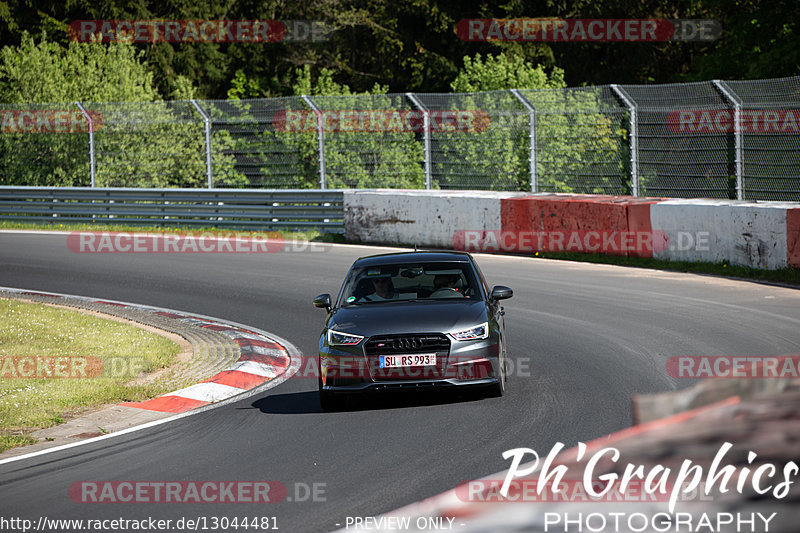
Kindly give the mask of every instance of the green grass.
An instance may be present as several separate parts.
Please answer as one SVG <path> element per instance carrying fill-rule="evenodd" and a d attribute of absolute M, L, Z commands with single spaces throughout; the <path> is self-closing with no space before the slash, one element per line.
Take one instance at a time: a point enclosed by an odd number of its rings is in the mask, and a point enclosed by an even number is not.
<path fill-rule="evenodd" d="M 165 386 L 157 384 L 130 384 L 134 378 L 172 364 L 179 349 L 177 344 L 161 336 L 133 326 L 74 311 L 14 300 L 0 299 L 0 425 L 0 450 L 33 442 L 29 434 L 36 429 L 52 426 L 94 407 L 126 401 L 139 401 L 168 392 Z M 32 377 L 23 376 L 32 373 Z"/>
<path fill-rule="evenodd" d="M 651 258 L 629 257 L 598 254 L 591 254 L 572 252 L 537 252 L 534 257 L 626 266 L 702 274 L 708 274 L 736 278 L 777 283 L 782 283 L 800 286 L 800 269 L 794 268 L 774 270 L 760 269 L 730 264 L 726 262 L 716 263 L 681 261 L 673 261 Z"/>
<path fill-rule="evenodd" d="M 4 451 L 11 448 L 33 444 L 37 442 L 36 440 L 28 435 L 16 435 L 0 434 L 0 452 Z"/>
<path fill-rule="evenodd" d="M 227 235 L 235 233 L 240 236 L 250 235 L 261 238 L 279 235 L 286 240 L 325 242 L 344 242 L 343 236 L 337 234 L 321 233 L 315 230 L 302 232 L 294 231 L 275 231 L 247 230 L 227 228 L 183 226 L 177 225 L 134 225 L 99 223 L 56 223 L 0 221 L 0 229 L 22 229 L 60 231 L 126 232 L 149 233 L 181 233 Z"/>

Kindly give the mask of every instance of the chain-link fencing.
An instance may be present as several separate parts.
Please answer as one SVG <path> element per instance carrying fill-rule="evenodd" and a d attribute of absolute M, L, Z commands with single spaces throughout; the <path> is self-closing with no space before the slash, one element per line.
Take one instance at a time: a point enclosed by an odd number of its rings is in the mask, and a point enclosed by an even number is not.
<path fill-rule="evenodd" d="M 390 94 L 136 103 L 85 103 L 22 105 L 0 104 L 0 184 L 50 186 L 229 188 L 298 189 L 385 188 L 482 189 L 673 197 L 701 197 L 800 201 L 800 76 L 773 80 L 721 81 L 658 85 L 615 85 L 579 88 L 493 91 L 464 94 Z"/>

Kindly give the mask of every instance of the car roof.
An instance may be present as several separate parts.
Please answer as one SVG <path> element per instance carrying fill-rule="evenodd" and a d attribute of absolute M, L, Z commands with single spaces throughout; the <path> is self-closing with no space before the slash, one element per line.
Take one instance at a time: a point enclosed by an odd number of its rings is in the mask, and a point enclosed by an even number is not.
<path fill-rule="evenodd" d="M 394 264 L 401 262 L 439 262 L 470 263 L 470 254 L 466 252 L 450 251 L 416 251 L 414 252 L 400 252 L 374 255 L 358 258 L 353 266 L 361 267 Z"/>

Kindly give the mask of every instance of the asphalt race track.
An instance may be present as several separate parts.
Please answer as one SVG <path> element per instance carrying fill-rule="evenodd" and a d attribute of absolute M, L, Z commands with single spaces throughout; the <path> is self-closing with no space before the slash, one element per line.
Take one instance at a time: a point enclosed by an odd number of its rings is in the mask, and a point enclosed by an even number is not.
<path fill-rule="evenodd" d="M 800 292 L 795 289 L 710 277 L 533 259 L 478 256 L 489 283 L 512 286 L 516 295 L 505 303 L 509 353 L 515 361 L 506 397 L 482 400 L 473 396 L 396 396 L 355 401 L 348 412 L 322 414 L 317 403 L 316 378 L 295 377 L 264 394 L 149 429 L 0 466 L 0 514 L 7 517 L 114 519 L 275 516 L 281 532 L 326 531 L 343 527 L 347 516 L 374 516 L 446 490 L 463 481 L 497 472 L 509 466 L 500 455 L 509 448 L 529 447 L 546 453 L 558 440 L 568 445 L 587 441 L 630 425 L 630 395 L 667 390 L 690 385 L 666 376 L 665 361 L 675 355 L 779 355 L 800 353 Z M 361 247 L 326 247 L 323 251 L 261 254 L 78 254 L 68 250 L 65 235 L 0 234 L 0 285 L 97 297 L 165 307 L 223 318 L 270 331 L 294 343 L 303 354 L 314 355 L 325 312 L 312 306 L 312 298 L 322 292 L 336 293 L 352 260 L 374 251 Z M 272 480 L 284 484 L 294 500 L 314 484 L 324 492 L 314 501 L 289 501 L 267 504 L 78 504 L 69 499 L 70 484 L 90 480 L 186 481 L 225 480 Z"/>

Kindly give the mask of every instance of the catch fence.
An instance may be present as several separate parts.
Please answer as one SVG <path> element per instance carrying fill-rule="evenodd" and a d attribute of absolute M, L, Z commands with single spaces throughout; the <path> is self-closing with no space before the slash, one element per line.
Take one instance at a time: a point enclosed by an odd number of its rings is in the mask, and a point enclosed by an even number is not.
<path fill-rule="evenodd" d="M 203 100 L 139 103 L 0 104 L 0 185 L 91 187 L 295 189 L 406 188 L 510 190 L 644 196 L 800 201 L 800 76 L 780 79 L 745 81 L 714 81 L 659 85 L 616 85 L 561 89 L 515 90 L 451 94 L 408 93 L 340 96 L 304 96 L 243 100 Z"/>

